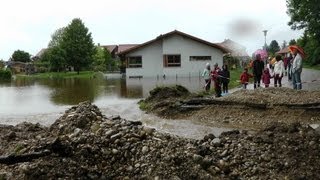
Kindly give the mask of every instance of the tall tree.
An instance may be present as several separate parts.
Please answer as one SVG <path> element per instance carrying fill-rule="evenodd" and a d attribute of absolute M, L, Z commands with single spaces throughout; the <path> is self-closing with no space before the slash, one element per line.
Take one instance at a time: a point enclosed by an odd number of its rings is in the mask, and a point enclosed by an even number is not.
<path fill-rule="evenodd" d="M 30 62 L 31 60 L 31 55 L 27 52 L 20 50 L 16 50 L 12 55 L 11 59 L 14 61 L 26 62 Z"/>
<path fill-rule="evenodd" d="M 291 39 L 289 42 L 290 47 L 292 45 L 296 45 L 297 43 L 295 39 Z"/>
<path fill-rule="evenodd" d="M 92 39 L 91 34 L 88 29 L 84 24 L 81 19 L 77 18 L 73 19 L 71 23 L 66 27 L 64 32 L 63 35 L 61 43 L 61 48 L 65 50 L 66 56 L 67 64 L 74 67 L 78 74 L 81 69 L 89 66 L 93 61 L 93 57 L 95 53 L 95 47 Z"/>
<path fill-rule="evenodd" d="M 53 48 L 51 47 L 59 46 L 62 40 L 63 35 L 65 31 L 65 27 L 63 27 L 58 29 L 51 35 L 51 39 L 48 45 L 48 48 Z"/>
<path fill-rule="evenodd" d="M 308 31 L 310 35 L 310 36 L 314 37 L 316 41 L 320 44 L 320 12 L 319 14 L 320 10 L 319 0 L 306 0 L 308 1 L 300 0 L 286 0 L 287 6 L 287 13 L 291 18 L 289 23 L 287 24 L 292 27 L 291 28 L 295 30 L 298 29 L 303 29 Z"/>
<path fill-rule="evenodd" d="M 268 52 L 272 54 L 273 55 L 278 51 L 280 50 L 280 47 L 277 41 L 276 40 L 272 40 L 268 48 Z"/>

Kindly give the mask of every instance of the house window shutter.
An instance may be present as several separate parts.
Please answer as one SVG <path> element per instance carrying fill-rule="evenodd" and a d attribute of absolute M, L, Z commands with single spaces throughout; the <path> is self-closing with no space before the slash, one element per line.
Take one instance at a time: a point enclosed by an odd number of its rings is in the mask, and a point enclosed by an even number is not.
<path fill-rule="evenodd" d="M 167 55 L 163 55 L 163 63 L 164 67 L 168 67 L 168 64 Z"/>

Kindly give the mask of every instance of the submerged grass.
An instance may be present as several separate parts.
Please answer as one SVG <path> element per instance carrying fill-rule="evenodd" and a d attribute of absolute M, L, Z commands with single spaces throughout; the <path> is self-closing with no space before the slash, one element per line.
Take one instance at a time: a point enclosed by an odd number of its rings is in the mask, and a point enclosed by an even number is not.
<path fill-rule="evenodd" d="M 94 78 L 101 76 L 101 72 L 86 71 L 83 71 L 79 72 L 79 74 L 76 72 L 53 72 L 39 73 L 31 75 L 16 75 L 16 78 L 21 79 L 25 78 L 29 79 L 57 79 L 78 78 L 83 78 L 87 79 Z"/>

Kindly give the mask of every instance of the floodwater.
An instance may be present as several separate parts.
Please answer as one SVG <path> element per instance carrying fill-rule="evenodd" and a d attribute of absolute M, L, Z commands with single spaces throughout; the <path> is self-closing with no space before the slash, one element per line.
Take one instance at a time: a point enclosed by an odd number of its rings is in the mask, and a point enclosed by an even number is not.
<path fill-rule="evenodd" d="M 150 90 L 158 86 L 179 84 L 184 86 L 192 92 L 203 91 L 204 80 L 198 77 L 190 77 L 182 78 L 170 77 L 165 78 L 161 77 L 134 79 L 122 79 L 119 75 L 111 74 L 107 74 L 104 78 L 88 79 L 56 79 L 34 80 L 14 80 L 10 83 L 0 83 L 0 124 L 9 124 L 14 125 L 25 121 L 33 123 L 38 123 L 49 126 L 69 108 L 83 101 L 91 101 L 99 107 L 103 114 L 107 116 L 118 115 L 125 119 L 142 121 L 144 125 L 156 128 L 158 130 L 185 137 L 194 138 L 200 138 L 209 133 L 217 135 L 228 129 L 211 127 L 206 124 L 201 124 L 195 121 L 162 119 L 143 112 L 138 108 L 137 102 L 143 98 L 147 97 Z M 320 90 L 320 71 L 310 70 L 305 69 L 302 74 L 303 89 L 316 90 Z M 286 76 L 283 81 L 284 87 L 292 87 Z"/>
<path fill-rule="evenodd" d="M 108 74 L 104 78 L 86 79 L 48 79 L 40 80 L 20 79 L 14 80 L 10 83 L 0 83 L 0 124 L 9 124 L 14 125 L 25 121 L 33 123 L 38 123 L 49 126 L 69 108 L 83 101 L 90 101 L 97 105 L 105 116 L 119 115 L 123 118 L 130 120 L 140 120 L 147 126 L 153 127 L 159 130 L 181 136 L 192 138 L 200 138 L 209 133 L 217 135 L 226 130 L 222 128 L 208 127 L 207 125 L 185 120 L 168 120 L 159 118 L 152 115 L 146 114 L 139 109 L 137 103 L 139 100 L 148 96 L 149 91 L 157 86 L 166 85 L 172 85 L 179 84 L 184 86 L 192 92 L 203 91 L 203 79 L 196 77 L 178 78 L 174 77 L 165 79 L 161 77 L 134 79 L 128 79 L 122 78 L 118 75 L 114 75 Z"/>

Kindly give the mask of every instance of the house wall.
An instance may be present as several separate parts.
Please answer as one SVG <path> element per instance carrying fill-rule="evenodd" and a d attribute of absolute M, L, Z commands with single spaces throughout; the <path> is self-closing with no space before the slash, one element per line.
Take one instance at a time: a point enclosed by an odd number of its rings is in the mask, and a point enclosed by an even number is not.
<path fill-rule="evenodd" d="M 162 43 L 161 41 L 157 41 L 151 44 L 126 55 L 127 57 L 130 56 L 142 56 L 142 68 L 126 68 L 126 73 L 127 77 L 134 76 L 140 76 L 149 77 L 156 76 L 162 74 L 163 62 L 162 47 Z"/>
<path fill-rule="evenodd" d="M 142 56 L 142 68 L 126 68 L 126 73 L 127 77 L 134 76 L 152 77 L 153 76 L 162 76 L 164 75 L 168 77 L 173 76 L 183 77 L 194 76 L 199 76 L 202 72 L 205 67 L 206 63 L 210 63 L 212 67 L 214 63 L 218 63 L 221 68 L 223 60 L 223 54 L 220 50 L 202 43 L 184 37 L 179 35 L 173 35 L 169 37 L 162 40 L 157 41 L 133 52 L 126 55 L 127 56 Z M 181 54 L 181 67 L 164 67 L 163 62 L 163 54 Z M 211 56 L 211 61 L 190 61 L 189 56 Z"/>
<path fill-rule="evenodd" d="M 163 54 L 181 54 L 181 67 L 164 67 L 163 73 L 167 76 L 184 76 L 182 77 L 191 76 L 199 76 L 202 72 L 205 67 L 206 63 L 210 63 L 212 67 L 214 63 L 218 63 L 221 68 L 223 60 L 223 54 L 220 50 L 199 42 L 184 37 L 179 35 L 173 35 L 163 40 Z M 190 56 L 211 56 L 211 61 L 190 61 Z"/>

